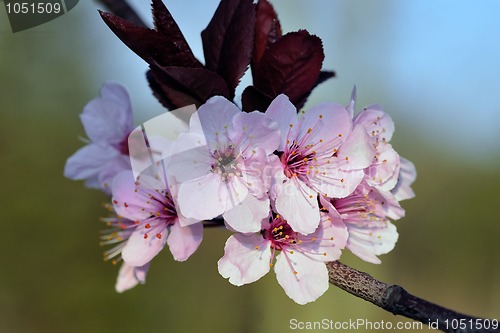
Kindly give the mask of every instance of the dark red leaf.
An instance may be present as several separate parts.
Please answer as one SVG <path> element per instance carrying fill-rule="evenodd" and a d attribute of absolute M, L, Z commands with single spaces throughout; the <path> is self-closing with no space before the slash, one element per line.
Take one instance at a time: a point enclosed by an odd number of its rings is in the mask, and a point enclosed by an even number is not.
<path fill-rule="evenodd" d="M 313 88 L 331 78 L 335 77 L 336 75 L 336 73 L 332 71 L 321 71 L 317 81 L 314 87 Z"/>
<path fill-rule="evenodd" d="M 149 77 L 150 84 L 161 103 L 171 109 L 178 108 L 192 104 L 196 104 L 197 107 L 204 103 L 211 97 L 218 95 L 228 98 L 229 94 L 227 86 L 223 79 L 215 73 L 203 68 L 192 68 L 172 66 L 168 66 L 162 67 L 152 66 Z"/>
<path fill-rule="evenodd" d="M 173 103 L 168 96 L 167 96 L 164 91 L 169 87 L 166 87 L 166 83 L 162 85 L 160 82 L 157 82 L 152 70 L 148 70 L 146 74 L 146 77 L 153 94 L 163 106 L 169 110 L 173 110 L 178 108 Z"/>
<path fill-rule="evenodd" d="M 312 91 L 316 86 L 331 78 L 335 77 L 335 72 L 331 71 L 321 71 L 317 81 L 316 80 L 316 84 L 312 87 L 310 91 L 308 92 L 294 104 L 299 109 L 303 107 Z"/>
<path fill-rule="evenodd" d="M 255 45 L 252 61 L 252 67 L 257 66 L 261 59 L 266 49 L 268 49 L 270 45 L 274 44 L 282 35 L 281 26 L 276 13 L 272 5 L 266 0 L 261 0 L 257 3 L 256 16 Z"/>
<path fill-rule="evenodd" d="M 212 19 L 204 31 L 201 33 L 204 51 L 206 67 L 211 70 L 219 74 L 226 82 L 229 89 L 231 99 L 233 98 L 235 89 L 244 73 L 247 69 L 251 59 L 254 42 L 255 16 L 255 7 L 252 0 L 222 0 L 219 5 Z"/>
<path fill-rule="evenodd" d="M 318 80 L 324 58 L 323 49 L 321 39 L 316 36 L 310 34 L 304 30 L 296 32 L 288 33 L 269 47 L 262 57 L 261 61 L 254 71 L 254 86 L 264 94 L 273 98 L 282 93 L 286 94 L 296 106 L 312 89 Z"/>
<path fill-rule="evenodd" d="M 155 19 L 155 23 L 160 31 L 158 31 L 138 26 L 110 13 L 100 12 L 102 19 L 117 36 L 124 43 L 134 52 L 150 64 L 156 63 L 165 66 L 170 65 L 175 66 L 198 67 L 202 67 L 201 63 L 196 59 L 180 31 L 168 12 L 161 2 L 156 1 L 153 5 L 159 17 Z M 165 10 L 161 9 L 162 5 Z M 167 29 L 171 29 L 170 33 Z"/>
<path fill-rule="evenodd" d="M 243 91 L 242 98 L 242 107 L 243 111 L 250 112 L 257 110 L 261 112 L 265 112 L 273 99 L 272 97 L 268 96 L 261 92 L 253 86 L 249 86 Z"/>

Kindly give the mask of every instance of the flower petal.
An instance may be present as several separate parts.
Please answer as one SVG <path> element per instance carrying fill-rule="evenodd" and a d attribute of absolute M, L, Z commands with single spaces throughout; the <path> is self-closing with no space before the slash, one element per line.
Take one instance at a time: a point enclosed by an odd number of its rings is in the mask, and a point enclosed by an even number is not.
<path fill-rule="evenodd" d="M 160 190 L 165 188 L 162 183 L 151 177 L 142 175 L 140 179 L 140 186 L 136 185 L 132 171 L 123 171 L 116 175 L 112 182 L 113 206 L 117 214 L 133 221 L 147 219 L 151 214 L 151 212 L 163 211 L 163 204 L 155 200 L 151 200 L 148 195 L 151 190 L 154 194 L 154 189 Z"/>
<path fill-rule="evenodd" d="M 265 218 L 269 216 L 270 210 L 270 201 L 268 197 L 260 200 L 251 195 L 247 195 L 247 197 L 238 205 L 230 209 L 223 214 L 223 218 L 230 227 L 237 232 L 248 233 L 255 232 L 259 232 L 261 228 L 261 221 Z"/>
<path fill-rule="evenodd" d="M 149 268 L 149 264 L 139 267 L 134 267 L 123 263 L 119 271 L 116 284 L 115 289 L 119 294 L 130 289 L 134 287 L 139 284 L 144 284 L 145 282 L 146 274 Z"/>
<path fill-rule="evenodd" d="M 251 283 L 256 281 L 269 272 L 270 268 L 270 261 L 272 257 L 269 241 L 265 241 L 260 234 L 252 234 L 248 235 L 240 234 L 236 234 L 229 237 L 224 248 L 225 254 L 218 262 L 218 272 L 225 278 L 229 278 L 229 282 L 236 286 L 240 286 L 246 284 Z"/>
<path fill-rule="evenodd" d="M 247 157 L 254 147 L 259 147 L 265 151 L 266 155 L 269 155 L 278 149 L 281 139 L 280 132 L 277 123 L 263 113 L 256 111 L 249 113 L 240 113 L 235 116 L 233 120 L 233 130 L 229 134 L 232 142 L 239 142 L 240 149 L 248 152 L 244 155 Z"/>
<path fill-rule="evenodd" d="M 415 166 L 412 162 L 404 158 L 400 157 L 400 171 L 398 181 L 396 185 L 392 190 L 392 192 L 398 201 L 414 198 L 415 194 L 411 187 L 410 187 L 415 180 L 417 175 Z"/>
<path fill-rule="evenodd" d="M 369 185 L 374 186 L 381 190 L 388 191 L 394 188 L 398 180 L 400 165 L 400 159 L 398 154 L 389 143 L 382 143 L 377 148 L 377 156 L 369 167 L 365 169 L 366 181 Z"/>
<path fill-rule="evenodd" d="M 373 221 L 361 224 L 350 223 L 346 223 L 349 233 L 349 238 L 346 247 L 354 254 L 365 261 L 376 264 L 381 263 L 380 259 L 376 256 L 390 252 L 394 247 L 398 239 L 398 235 L 396 227 L 392 223 L 388 222 Z"/>
<path fill-rule="evenodd" d="M 224 141 L 220 141 L 226 139 L 225 133 L 233 128 L 233 120 L 234 116 L 242 112 L 237 106 L 225 98 L 220 96 L 214 96 L 208 100 L 205 104 L 201 105 L 195 114 L 194 113 L 190 120 L 190 133 L 195 133 L 204 137 L 211 150 L 215 149 L 215 143 L 219 140 L 220 142 L 225 143 Z"/>
<path fill-rule="evenodd" d="M 364 108 L 354 119 L 354 123 L 363 125 L 366 129 L 368 135 L 379 142 L 389 142 L 391 139 L 395 129 L 394 123 L 391 118 L 388 114 L 384 112 L 382 106 L 378 105 L 372 105 Z"/>
<path fill-rule="evenodd" d="M 298 123 L 296 107 L 292 104 L 287 96 L 283 94 L 279 94 L 271 103 L 265 113 L 265 115 L 274 120 L 277 124 L 281 134 L 281 142 L 278 150 L 283 152 L 287 144 L 287 136 L 295 137 L 296 128 L 293 127 Z"/>
<path fill-rule="evenodd" d="M 93 188 L 101 188 L 97 177 L 105 165 L 119 156 L 120 154 L 117 150 L 110 146 L 102 146 L 95 144 L 90 144 L 81 148 L 67 160 L 64 171 L 64 176 L 70 179 L 77 180 L 87 180 L 88 182 L 87 186 Z"/>
<path fill-rule="evenodd" d="M 179 223 L 175 223 L 170 226 L 170 233 L 167 240 L 167 243 L 173 256 L 176 261 L 184 261 L 188 259 L 197 249 L 202 241 L 203 233 L 203 225 L 199 223 L 183 227 Z"/>
<path fill-rule="evenodd" d="M 326 149 L 333 153 L 334 148 L 338 147 L 345 139 L 351 130 L 352 126 L 352 119 L 347 110 L 342 105 L 334 103 L 323 103 L 314 106 L 303 113 L 300 114 L 299 125 L 300 129 L 297 137 L 299 142 L 303 142 L 303 146 L 311 144 L 316 145 L 318 151 Z M 318 142 L 324 142 L 324 145 L 319 145 Z M 330 140 L 333 136 L 333 141 Z M 301 138 L 307 138 L 304 140 Z"/>
<path fill-rule="evenodd" d="M 111 187 L 114 177 L 119 173 L 123 171 L 131 169 L 130 160 L 128 156 L 123 155 L 119 155 L 111 161 L 104 165 L 98 175 L 98 179 L 101 189 L 107 194 L 111 194 Z"/>
<path fill-rule="evenodd" d="M 288 296 L 297 303 L 302 305 L 315 300 L 325 293 L 328 288 L 328 272 L 325 263 L 313 260 L 299 252 L 289 253 L 283 252 L 277 256 L 276 264 L 274 268 L 278 282 L 282 287 Z"/>
<path fill-rule="evenodd" d="M 172 175 L 178 182 L 184 182 L 199 178 L 209 173 L 211 169 L 211 164 L 213 163 L 213 159 L 210 154 L 205 138 L 199 135 L 191 133 L 181 133 L 173 145 L 172 154 L 168 159 L 166 168 L 169 175 Z"/>
<path fill-rule="evenodd" d="M 121 293 L 134 287 L 139 284 L 139 282 L 135 275 L 135 267 L 128 265 L 125 263 L 123 263 L 120 268 L 115 286 L 115 290 L 119 293 Z"/>
<path fill-rule="evenodd" d="M 341 169 L 346 171 L 363 169 L 371 165 L 375 152 L 370 139 L 366 133 L 363 126 L 358 125 L 357 124 L 349 135 L 347 139 L 340 147 L 337 152 L 339 163 L 342 162 L 340 166 Z"/>
<path fill-rule="evenodd" d="M 304 234 L 309 234 L 315 231 L 318 226 L 320 220 L 319 207 L 317 201 L 317 193 L 295 177 L 294 177 L 286 180 L 277 196 L 276 203 L 277 212 L 282 215 L 294 231 Z"/>
<path fill-rule="evenodd" d="M 163 249 L 168 237 L 168 230 L 160 223 L 149 229 L 138 227 L 132 234 L 122 251 L 122 257 L 125 263 L 132 266 L 142 266 L 148 263 Z M 161 235 L 161 238 L 156 237 L 157 233 Z M 145 238 L 146 233 L 149 235 Z"/>
<path fill-rule="evenodd" d="M 116 83 L 106 83 L 101 90 L 101 97 L 96 98 L 89 102 L 84 108 L 83 112 L 80 116 L 82 123 L 89 138 L 95 143 L 99 143 L 113 145 L 117 145 L 124 141 L 133 128 L 132 114 L 129 97 L 124 87 Z"/>

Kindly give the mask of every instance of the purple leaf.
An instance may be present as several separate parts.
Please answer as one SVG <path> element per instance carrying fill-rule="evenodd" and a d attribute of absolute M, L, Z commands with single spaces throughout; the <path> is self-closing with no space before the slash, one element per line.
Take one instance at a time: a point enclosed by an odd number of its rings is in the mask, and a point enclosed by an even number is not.
<path fill-rule="evenodd" d="M 282 37 L 281 26 L 277 15 L 272 5 L 266 0 L 258 0 L 256 11 L 256 23 L 254 51 L 252 61 L 252 68 L 258 65 L 265 51 L 273 44 Z"/>
<path fill-rule="evenodd" d="M 250 112 L 257 110 L 261 112 L 265 112 L 274 98 L 267 96 L 253 86 L 249 86 L 243 91 L 242 98 L 242 107 L 243 111 Z"/>
<path fill-rule="evenodd" d="M 219 5 L 212 19 L 204 31 L 201 33 L 204 51 L 206 66 L 208 69 L 217 73 L 225 80 L 229 89 L 231 99 L 233 98 L 235 89 L 244 73 L 247 69 L 251 59 L 254 42 L 255 16 L 255 7 L 251 0 L 222 0 Z"/>
<path fill-rule="evenodd" d="M 156 63 L 165 66 L 170 65 L 174 66 L 197 67 L 202 67 L 201 63 L 195 58 L 185 39 L 179 29 L 177 25 L 164 6 L 159 0 L 153 1 L 153 11 L 157 16 L 155 16 L 155 24 L 159 31 L 154 30 L 138 26 L 110 13 L 100 12 L 102 19 L 117 36 L 124 43 L 134 52 L 150 64 Z"/>
<path fill-rule="evenodd" d="M 308 92 L 295 103 L 295 106 L 299 109 L 303 107 L 312 91 L 316 86 L 331 78 L 335 77 L 335 72 L 331 71 L 321 71 L 317 81 L 316 82 L 309 92 Z"/>
<path fill-rule="evenodd" d="M 148 78 L 150 85 L 154 90 L 156 96 L 162 104 L 170 109 L 178 108 L 192 104 L 196 104 L 197 107 L 204 103 L 211 97 L 218 95 L 223 96 L 227 98 L 229 94 L 227 86 L 223 79 L 217 74 L 203 68 L 192 68 L 172 66 L 161 67 L 153 66 L 148 74 Z"/>
<path fill-rule="evenodd" d="M 306 97 L 315 85 L 319 78 L 324 56 L 321 39 L 316 36 L 310 34 L 304 30 L 299 31 L 286 34 L 269 47 L 264 53 L 259 64 L 255 69 L 254 78 L 254 86 L 264 94 L 273 98 L 282 93 L 286 94 L 295 105 L 299 105 L 305 95 Z"/>

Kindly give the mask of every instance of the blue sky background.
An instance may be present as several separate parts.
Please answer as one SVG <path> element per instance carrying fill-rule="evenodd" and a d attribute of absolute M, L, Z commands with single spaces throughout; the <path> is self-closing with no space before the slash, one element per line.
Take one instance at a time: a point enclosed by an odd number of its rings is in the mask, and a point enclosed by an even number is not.
<path fill-rule="evenodd" d="M 500 21 L 497 16 L 500 11 L 500 1 L 475 1 L 385 0 L 379 1 L 277 0 L 272 2 L 278 12 L 284 32 L 306 29 L 322 38 L 326 56 L 323 68 L 336 70 L 338 77 L 318 87 L 307 105 L 325 101 L 347 102 L 353 85 L 357 85 L 359 106 L 375 103 L 383 104 L 396 121 L 396 129 L 409 131 L 424 138 L 428 144 L 442 146 L 451 154 L 471 156 L 468 162 L 482 164 L 484 159 L 494 160 L 500 156 L 500 44 L 498 38 L 500 31 Z M 96 87 L 104 80 L 113 79 L 123 82 L 129 87 L 138 119 L 142 121 L 161 113 L 162 109 L 150 94 L 144 76 L 147 67 L 144 62 L 127 49 L 103 24 L 94 12 L 96 4 L 84 2 L 78 5 L 78 11 L 87 11 L 85 23 L 92 33 L 86 34 L 89 44 L 102 49 L 102 53 L 96 52 L 94 63 L 99 69 L 94 75 Z M 218 4 L 218 0 L 190 1 L 167 1 L 165 2 L 180 26 L 198 58 L 203 59 L 200 35 Z M 141 0 L 130 1 L 149 23 L 150 8 Z M 246 75 L 242 87 L 251 83 Z M 400 133 L 395 136 L 404 140 L 404 134 Z"/>

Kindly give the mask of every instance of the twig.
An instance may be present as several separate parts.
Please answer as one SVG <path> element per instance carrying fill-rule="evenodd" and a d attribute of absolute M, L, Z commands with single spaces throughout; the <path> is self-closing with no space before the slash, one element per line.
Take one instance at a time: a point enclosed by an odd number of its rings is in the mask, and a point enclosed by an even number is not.
<path fill-rule="evenodd" d="M 144 22 L 131 6 L 124 0 L 95 0 L 100 2 L 107 7 L 110 12 L 137 25 L 144 27 L 148 27 Z"/>
<path fill-rule="evenodd" d="M 477 323 L 492 323 L 492 320 L 474 317 L 462 314 L 432 303 L 417 297 L 409 293 L 403 288 L 397 285 L 390 285 L 380 281 L 365 273 L 354 269 L 337 261 L 327 263 L 330 283 L 342 289 L 355 296 L 359 297 L 376 305 L 396 315 L 400 315 L 417 320 L 425 324 L 434 323 L 437 321 L 439 329 L 445 332 L 463 333 L 496 332 L 500 332 L 500 329 L 492 329 L 491 326 L 487 329 L 477 327 L 485 326 Z"/>

